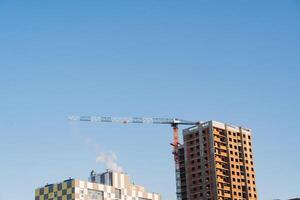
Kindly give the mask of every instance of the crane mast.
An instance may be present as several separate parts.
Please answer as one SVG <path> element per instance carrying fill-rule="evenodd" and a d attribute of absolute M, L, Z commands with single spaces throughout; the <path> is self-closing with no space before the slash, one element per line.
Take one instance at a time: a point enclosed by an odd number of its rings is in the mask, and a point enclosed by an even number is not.
<path fill-rule="evenodd" d="M 181 188 L 180 179 L 179 162 L 178 153 L 178 149 L 180 145 L 179 140 L 179 130 L 178 126 L 181 125 L 196 125 L 200 122 L 179 119 L 177 118 L 163 118 L 141 117 L 121 117 L 99 116 L 70 116 L 67 118 L 71 121 L 97 122 L 104 123 L 120 123 L 124 124 L 131 123 L 136 123 L 143 124 L 141 123 L 156 124 L 170 124 L 173 129 L 173 140 L 171 144 L 173 147 L 173 154 L 175 163 L 176 181 L 176 186 L 177 200 L 181 200 L 181 191 L 180 193 Z"/>

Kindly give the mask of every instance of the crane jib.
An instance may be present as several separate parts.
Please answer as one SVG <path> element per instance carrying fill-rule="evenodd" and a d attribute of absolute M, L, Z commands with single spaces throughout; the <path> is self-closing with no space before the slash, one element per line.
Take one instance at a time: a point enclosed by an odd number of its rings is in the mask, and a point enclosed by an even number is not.
<path fill-rule="evenodd" d="M 162 124 L 181 125 L 197 125 L 199 122 L 184 120 L 183 120 L 176 118 L 161 118 L 141 117 L 116 117 L 98 116 L 71 116 L 67 118 L 72 121 L 77 121 L 96 122 L 102 122 L 121 123 L 139 123 L 158 124 Z"/>

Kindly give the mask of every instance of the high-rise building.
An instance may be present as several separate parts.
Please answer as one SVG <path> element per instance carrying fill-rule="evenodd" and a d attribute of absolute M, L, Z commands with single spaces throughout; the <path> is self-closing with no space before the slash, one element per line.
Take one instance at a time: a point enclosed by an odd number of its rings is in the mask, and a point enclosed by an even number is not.
<path fill-rule="evenodd" d="M 123 173 L 108 171 L 104 173 L 98 174 L 92 171 L 90 176 L 89 181 L 85 181 L 77 179 L 70 179 L 54 184 L 48 184 L 43 187 L 35 189 L 35 200 L 161 200 L 160 194 L 147 192 L 145 188 L 141 186 L 131 183 L 129 176 Z"/>
<path fill-rule="evenodd" d="M 252 136 L 250 129 L 231 125 L 214 121 L 208 121 L 197 126 L 191 127 L 183 130 L 183 135 L 184 143 L 179 149 L 178 154 L 180 170 L 181 188 L 181 196 L 182 200 L 258 200 L 256 189 L 255 175 L 253 159 Z"/>

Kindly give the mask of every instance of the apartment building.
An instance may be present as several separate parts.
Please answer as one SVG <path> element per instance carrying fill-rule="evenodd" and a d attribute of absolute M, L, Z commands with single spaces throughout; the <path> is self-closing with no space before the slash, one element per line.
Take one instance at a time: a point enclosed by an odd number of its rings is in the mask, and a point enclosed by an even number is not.
<path fill-rule="evenodd" d="M 184 144 L 180 146 L 178 154 L 179 159 L 181 186 L 181 196 L 182 200 L 258 200 L 257 196 L 253 158 L 252 134 L 250 129 L 213 121 L 208 121 L 197 126 L 191 127 L 183 130 L 183 136 Z"/>
<path fill-rule="evenodd" d="M 88 181 L 81 180 L 77 179 L 71 179 L 65 180 L 59 183 L 52 184 L 48 184 L 35 190 L 35 200 L 161 200 L 160 194 L 149 192 L 142 186 L 136 185 L 131 182 L 129 176 L 124 173 L 120 173 L 116 172 L 108 171 L 104 173 L 98 174 L 92 171 Z"/>

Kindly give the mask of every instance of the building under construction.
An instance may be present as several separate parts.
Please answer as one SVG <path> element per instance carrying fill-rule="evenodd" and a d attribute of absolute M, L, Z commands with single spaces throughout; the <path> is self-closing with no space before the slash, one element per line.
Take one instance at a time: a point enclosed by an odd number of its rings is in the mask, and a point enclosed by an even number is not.
<path fill-rule="evenodd" d="M 183 130 L 183 144 L 179 146 L 178 153 L 180 177 L 180 186 L 179 192 L 182 200 L 258 200 L 256 189 L 255 176 L 253 158 L 252 137 L 250 129 L 212 121 L 209 121 Z"/>

